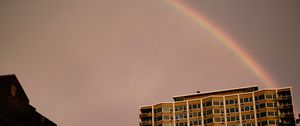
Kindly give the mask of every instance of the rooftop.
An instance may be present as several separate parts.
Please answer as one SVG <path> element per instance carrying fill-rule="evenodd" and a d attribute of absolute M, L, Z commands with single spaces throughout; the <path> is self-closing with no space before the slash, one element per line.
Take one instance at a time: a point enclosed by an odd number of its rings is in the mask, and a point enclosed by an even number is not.
<path fill-rule="evenodd" d="M 202 92 L 197 91 L 197 93 L 187 94 L 183 95 L 173 96 L 174 101 L 181 101 L 189 99 L 197 98 L 201 98 L 206 97 L 212 95 L 218 95 L 222 94 L 222 95 L 226 94 L 239 93 L 251 92 L 256 91 L 258 90 L 258 86 L 256 85 L 254 86 L 243 87 L 237 88 L 227 89 L 212 91 L 206 92 L 200 93 Z"/>

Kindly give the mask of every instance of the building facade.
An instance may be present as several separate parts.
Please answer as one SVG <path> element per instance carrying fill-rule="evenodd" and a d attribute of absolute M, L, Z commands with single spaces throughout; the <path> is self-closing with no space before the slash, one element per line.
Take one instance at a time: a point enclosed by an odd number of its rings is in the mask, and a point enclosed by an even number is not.
<path fill-rule="evenodd" d="M 29 100 L 25 93 L 25 92 L 22 87 L 15 75 L 1 75 L 0 78 L 0 126 L 56 126 L 56 124 L 37 112 L 35 108 L 29 104 Z"/>
<path fill-rule="evenodd" d="M 292 91 L 290 87 L 285 88 L 267 89 L 263 89 L 259 90 L 257 86 L 240 88 L 200 93 L 177 96 L 173 96 L 174 102 L 162 103 L 140 107 L 140 126 L 246 126 L 285 125 L 294 126 L 295 124 L 294 110 L 293 106 Z"/>

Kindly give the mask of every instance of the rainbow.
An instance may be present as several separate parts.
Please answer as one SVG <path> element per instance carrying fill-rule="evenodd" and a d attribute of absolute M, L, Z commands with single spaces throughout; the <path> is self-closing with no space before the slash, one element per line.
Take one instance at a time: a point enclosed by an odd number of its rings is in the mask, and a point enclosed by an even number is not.
<path fill-rule="evenodd" d="M 264 84 L 269 85 L 276 87 L 274 81 L 265 71 L 244 49 L 230 36 L 223 31 L 222 32 L 221 28 L 212 23 L 211 21 L 198 11 L 197 12 L 187 5 L 184 0 L 166 0 L 165 2 L 170 5 L 174 7 L 185 15 L 186 15 L 192 19 L 203 28 L 208 31 L 219 40 L 220 44 L 221 43 L 235 54 L 248 68 L 252 71 L 254 75 L 258 77 Z"/>

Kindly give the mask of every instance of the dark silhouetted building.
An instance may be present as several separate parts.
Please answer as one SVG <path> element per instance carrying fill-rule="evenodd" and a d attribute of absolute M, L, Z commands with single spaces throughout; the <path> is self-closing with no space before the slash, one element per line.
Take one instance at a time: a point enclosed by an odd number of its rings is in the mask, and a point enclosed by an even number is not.
<path fill-rule="evenodd" d="M 56 124 L 51 121 L 39 113 L 38 113 L 34 107 L 29 104 L 29 100 L 19 82 L 16 76 L 12 74 L 13 75 L 0 75 L 0 126 L 56 126 Z"/>

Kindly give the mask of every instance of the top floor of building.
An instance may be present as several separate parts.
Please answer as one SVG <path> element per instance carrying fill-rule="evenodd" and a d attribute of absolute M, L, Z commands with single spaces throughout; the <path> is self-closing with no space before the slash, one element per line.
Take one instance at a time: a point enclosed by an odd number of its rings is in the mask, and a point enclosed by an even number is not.
<path fill-rule="evenodd" d="M 156 108 L 160 108 L 163 106 L 173 106 L 173 104 L 176 106 L 181 106 L 185 107 L 186 105 L 187 104 L 192 105 L 197 103 L 199 108 L 201 106 L 203 107 L 211 105 L 228 105 L 241 103 L 254 102 L 270 102 L 275 99 L 281 101 L 283 101 L 282 103 L 288 104 L 292 104 L 293 103 L 284 102 L 285 99 L 291 101 L 292 99 L 292 91 L 291 87 L 275 88 L 262 89 L 258 89 L 258 86 L 248 86 L 250 87 L 245 87 L 229 89 L 221 90 L 206 92 L 201 93 L 199 92 L 192 94 L 181 95 L 175 96 L 173 97 L 174 101 L 175 102 L 162 102 L 157 104 L 151 105 L 141 106 L 140 110 L 146 110 L 152 108 L 153 105 L 155 109 Z"/>

